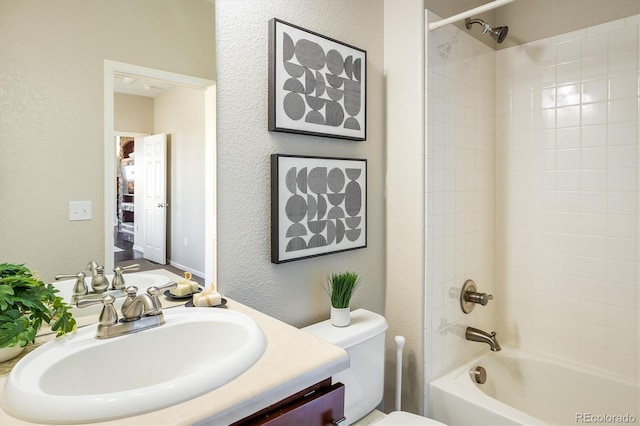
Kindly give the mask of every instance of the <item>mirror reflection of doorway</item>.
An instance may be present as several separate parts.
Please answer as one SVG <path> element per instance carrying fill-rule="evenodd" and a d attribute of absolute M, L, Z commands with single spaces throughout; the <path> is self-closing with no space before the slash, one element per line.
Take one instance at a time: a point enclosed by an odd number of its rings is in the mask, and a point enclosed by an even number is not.
<path fill-rule="evenodd" d="M 135 246 L 135 179 L 136 175 L 135 152 L 135 136 L 124 135 L 120 136 L 116 136 L 117 162 L 116 169 L 116 213 L 115 211 L 116 223 L 114 229 L 114 262 L 119 262 L 129 260 L 138 259 L 142 257 L 142 253 L 139 247 Z"/>
<path fill-rule="evenodd" d="M 215 177 L 210 175 L 215 168 L 215 135 L 208 129 L 214 129 L 215 109 L 215 88 L 209 87 L 215 82 L 130 65 L 105 61 L 105 77 L 109 74 L 113 75 L 113 134 L 118 141 L 122 139 L 122 149 L 113 159 L 113 175 L 116 179 L 113 196 L 105 197 L 109 202 L 106 210 L 113 221 L 113 265 L 123 266 L 123 262 L 142 263 L 145 250 L 142 239 L 136 238 L 147 213 L 139 204 L 144 197 L 144 143 L 139 148 L 137 137 L 157 133 L 167 133 L 167 200 L 163 204 L 167 205 L 166 246 L 167 266 L 157 263 L 150 266 L 189 271 L 197 278 L 215 277 L 215 262 L 205 261 L 205 256 L 215 259 L 209 235 L 215 236 L 215 215 L 205 214 L 209 188 L 215 188 Z M 134 137 L 134 150 L 130 153 L 127 144 Z M 130 93 L 132 86 L 138 86 L 138 92 Z M 112 181 L 105 171 L 105 182 Z M 105 123 L 112 121 L 105 115 Z M 132 166 L 133 178 L 128 170 Z M 109 268 L 108 259 L 104 265 Z"/>

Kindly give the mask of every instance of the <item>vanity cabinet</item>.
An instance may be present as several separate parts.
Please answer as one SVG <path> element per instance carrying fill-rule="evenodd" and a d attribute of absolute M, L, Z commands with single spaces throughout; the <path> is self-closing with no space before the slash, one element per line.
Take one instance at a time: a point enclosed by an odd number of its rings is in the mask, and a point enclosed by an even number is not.
<path fill-rule="evenodd" d="M 231 426 L 267 425 L 272 426 L 290 426 L 294 425 L 319 426 L 336 425 L 344 416 L 344 392 L 345 388 L 342 383 L 331 384 L 331 379 L 326 379 L 283 400 L 235 423 Z"/>

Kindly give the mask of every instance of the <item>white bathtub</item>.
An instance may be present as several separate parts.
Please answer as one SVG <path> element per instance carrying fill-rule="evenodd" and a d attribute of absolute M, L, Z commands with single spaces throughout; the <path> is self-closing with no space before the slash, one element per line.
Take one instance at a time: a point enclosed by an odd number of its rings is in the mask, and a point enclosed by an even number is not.
<path fill-rule="evenodd" d="M 487 352 L 445 375 L 429 383 L 429 416 L 450 426 L 463 425 L 546 425 L 601 424 L 640 424 L 640 395 L 638 382 L 627 381 L 574 366 L 504 346 L 501 352 Z M 469 372 L 480 366 L 486 368 L 486 384 L 477 384 Z"/>

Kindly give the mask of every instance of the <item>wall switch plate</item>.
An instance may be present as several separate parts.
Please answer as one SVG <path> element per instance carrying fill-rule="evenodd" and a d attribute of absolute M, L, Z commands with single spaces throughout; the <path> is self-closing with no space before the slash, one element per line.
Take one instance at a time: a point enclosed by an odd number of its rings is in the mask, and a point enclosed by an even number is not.
<path fill-rule="evenodd" d="M 69 221 L 92 220 L 92 205 L 91 201 L 69 201 Z"/>

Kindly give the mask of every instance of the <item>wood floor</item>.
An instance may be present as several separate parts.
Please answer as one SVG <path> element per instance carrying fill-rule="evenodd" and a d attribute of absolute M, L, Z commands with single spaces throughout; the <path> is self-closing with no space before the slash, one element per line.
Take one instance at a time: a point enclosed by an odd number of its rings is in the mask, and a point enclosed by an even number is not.
<path fill-rule="evenodd" d="M 169 265 L 163 265 L 144 259 L 142 253 L 133 249 L 133 242 L 128 240 L 128 235 L 120 232 L 115 232 L 115 246 L 123 251 L 114 252 L 114 264 L 121 267 L 133 264 L 140 264 L 140 268 L 139 271 L 145 271 L 157 269 L 164 269 L 182 277 L 185 271 Z M 204 285 L 204 279 L 194 275 L 192 279 L 200 284 Z"/>

